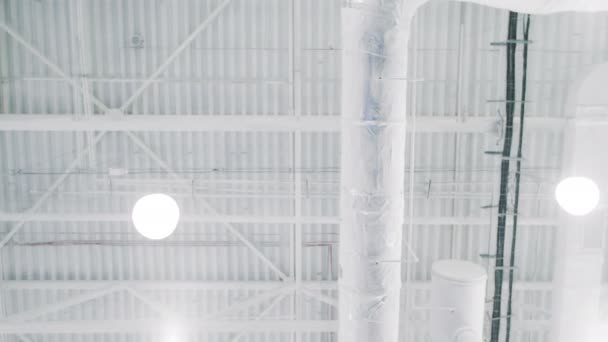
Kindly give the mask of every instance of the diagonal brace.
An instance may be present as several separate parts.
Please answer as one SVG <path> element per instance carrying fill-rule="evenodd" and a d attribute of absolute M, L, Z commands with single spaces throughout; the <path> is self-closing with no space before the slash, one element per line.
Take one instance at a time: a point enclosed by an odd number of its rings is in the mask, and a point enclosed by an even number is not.
<path fill-rule="evenodd" d="M 0 21 L 0 28 L 6 32 L 11 36 L 19 43 L 24 46 L 27 50 L 38 58 L 54 72 L 76 89 L 80 91 L 84 97 L 89 97 L 90 101 L 96 105 L 105 112 L 108 111 L 108 107 L 101 101 L 90 94 L 71 78 L 58 66 L 54 63 L 31 44 L 16 31 L 5 23 Z"/>
<path fill-rule="evenodd" d="M 22 213 L 23 219 L 16 223 L 0 242 L 0 249 L 6 245 L 12 238 L 15 234 L 21 230 L 27 221 L 27 216 L 32 214 L 39 210 L 42 206 L 54 192 L 57 188 L 63 184 L 73 170 L 77 168 L 80 164 L 83 158 L 89 154 L 94 146 L 103 138 L 106 132 L 101 132 L 94 138 L 89 147 L 80 152 L 78 156 L 72 161 L 63 174 L 58 177 L 55 181 L 46 191 L 34 204 L 30 209 Z"/>
<path fill-rule="evenodd" d="M 194 30 L 157 69 L 156 71 L 152 73 L 142 85 L 124 102 L 120 108 L 120 110 L 124 112 L 128 106 L 132 104 L 138 96 L 140 96 L 156 78 L 166 70 L 169 66 L 181 53 L 185 49 L 186 49 L 199 34 L 206 29 L 221 12 L 232 0 L 225 0 Z"/>
<path fill-rule="evenodd" d="M 269 267 L 283 280 L 290 278 L 271 261 L 244 235 L 232 225 L 226 222 L 221 222 L 222 226 L 232 233 L 233 235 L 247 247 L 263 262 Z M 126 133 L 129 138 L 163 169 L 167 172 L 174 178 L 181 179 L 181 177 L 177 174 L 153 151 L 138 137 L 131 132 L 127 131 Z M 209 215 L 218 215 L 220 214 L 207 203 L 203 201 L 202 203 Z"/>

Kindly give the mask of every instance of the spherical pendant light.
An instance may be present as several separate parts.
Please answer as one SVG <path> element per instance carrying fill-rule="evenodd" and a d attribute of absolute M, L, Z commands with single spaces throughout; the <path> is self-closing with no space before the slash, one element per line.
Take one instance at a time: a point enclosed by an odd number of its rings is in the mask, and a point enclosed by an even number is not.
<path fill-rule="evenodd" d="M 132 215 L 132 220 L 136 229 L 140 234 L 149 239 L 156 240 L 164 239 L 173 233 L 177 226 L 180 214 L 177 202 L 170 196 L 163 194 L 150 194 L 142 197 L 137 201 L 133 208 Z"/>
<path fill-rule="evenodd" d="M 558 203 L 565 211 L 572 215 L 579 216 L 585 215 L 591 212 L 599 203 L 599 188 L 592 180 L 584 177 L 570 177 L 561 181 L 557 186 L 555 190 L 555 196 Z"/>

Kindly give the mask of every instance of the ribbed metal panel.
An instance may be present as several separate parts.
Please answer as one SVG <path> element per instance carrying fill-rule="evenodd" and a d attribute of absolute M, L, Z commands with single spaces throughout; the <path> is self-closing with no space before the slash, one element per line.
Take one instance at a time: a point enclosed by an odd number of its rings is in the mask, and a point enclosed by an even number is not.
<path fill-rule="evenodd" d="M 338 279 L 339 172 L 349 172 L 340 168 L 339 133 L 234 132 L 140 133 L 136 135 L 174 171 L 176 180 L 123 133 L 108 133 L 38 212 L 50 214 L 127 214 L 137 197 L 150 192 L 168 192 L 177 199 L 185 215 L 206 215 L 202 202 L 208 202 L 219 214 L 260 218 L 296 216 L 296 188 L 302 189 L 298 202 L 303 216 L 331 220 L 335 223 L 303 223 L 302 280 L 325 281 Z M 190 115 L 280 115 L 333 116 L 340 115 L 340 0 L 233 0 L 160 76 L 126 110 L 127 114 Z M 18 31 L 26 40 L 111 109 L 120 106 L 223 1 L 116 0 L 100 1 L 78 0 L 34 1 L 4 0 L 0 2 L 0 20 Z M 155 244 L 140 237 L 127 222 L 29 222 L 1 252 L 4 280 L 125 280 L 228 281 L 279 281 L 279 277 L 220 224 L 184 222 L 168 240 Z M 406 168 L 406 190 L 413 190 L 413 212 L 405 210 L 406 220 L 414 218 L 412 249 L 420 261 L 402 266 L 413 267 L 413 282 L 419 283 L 430 280 L 430 265 L 437 259 L 455 257 L 474 261 L 490 268 L 492 262 L 481 254 L 493 254 L 497 211 L 481 207 L 496 205 L 500 158 L 485 152 L 499 150 L 500 136 L 478 133 L 417 133 L 414 140 L 414 169 L 413 186 L 409 184 L 410 163 Z M 503 107 L 504 87 L 504 48 L 490 43 L 505 41 L 507 12 L 470 4 L 434 0 L 420 10 L 412 26 L 409 62 L 409 116 L 494 117 Z M 564 107 L 570 85 L 590 65 L 608 59 L 607 14 L 564 14 L 532 17 L 527 116 L 570 117 Z M 552 282 L 557 209 L 550 194 L 561 169 L 562 133 L 536 130 L 525 135 L 516 278 L 518 282 Z M 20 213 L 30 208 L 87 144 L 92 134 L 52 132 L 0 132 L 0 213 Z M 102 113 L 6 33 L 0 32 L 0 114 L 80 114 Z M 293 275 L 294 224 L 288 223 L 244 223 L 231 224 L 287 275 Z M 142 291 L 166 307 L 194 315 L 207 314 L 257 294 L 257 290 L 217 290 Z M 44 319 L 116 319 L 156 317 L 154 312 L 124 290 L 53 314 Z M 546 320 L 551 307 L 550 289 L 522 289 L 515 292 L 515 341 L 548 341 L 547 328 L 533 327 L 534 322 Z M 3 290 L 4 314 L 15 314 L 82 293 L 76 290 Z M 428 289 L 411 287 L 413 327 L 403 323 L 402 339 L 409 341 L 429 340 L 425 326 Z M 82 335 L 29 336 L 32 341 L 153 341 L 159 337 L 113 334 L 93 337 Z M 330 306 L 303 295 L 302 319 L 336 319 L 337 312 Z M 294 310 L 294 299 L 288 296 L 266 317 L 291 320 Z M 258 333 L 243 336 L 240 341 L 287 341 L 292 334 Z M 335 333 L 304 333 L 299 341 L 336 341 Z M 230 334 L 208 334 L 190 337 L 194 340 L 230 341 Z M 477 223 L 429 224 L 423 220 L 463 218 Z M 266 306 L 259 305 L 231 318 L 255 315 Z M 109 176 L 110 168 L 125 168 L 130 174 L 121 177 Z M 1 222 L 0 230 L 6 234 L 14 224 Z M 323 295 L 336 296 L 336 290 L 325 290 Z"/>
<path fill-rule="evenodd" d="M 495 116 L 498 109 L 504 111 L 503 104 L 487 101 L 504 100 L 505 71 L 506 65 L 504 47 L 490 44 L 505 41 L 508 17 L 505 11 L 463 2 L 432 1 L 422 7 L 415 18 L 410 47 L 410 70 L 416 70 L 410 79 L 418 84 L 417 90 L 416 107 L 418 115 L 449 116 Z M 532 17 L 528 69 L 528 98 L 530 102 L 527 109 L 527 116 L 572 116 L 564 111 L 568 92 L 574 81 L 593 64 L 608 60 L 605 40 L 606 13 L 590 14 L 570 13 Z M 521 68 L 517 68 L 518 79 L 521 79 Z M 520 37 L 523 23 L 520 15 Z M 521 46 L 517 58 L 521 58 Z"/>

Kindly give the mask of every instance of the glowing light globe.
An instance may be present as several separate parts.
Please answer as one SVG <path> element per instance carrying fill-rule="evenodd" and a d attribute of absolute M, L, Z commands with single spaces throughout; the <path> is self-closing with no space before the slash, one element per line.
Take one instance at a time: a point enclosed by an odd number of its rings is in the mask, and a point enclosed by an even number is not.
<path fill-rule="evenodd" d="M 585 215 L 591 212 L 599 203 L 599 188 L 592 180 L 584 177 L 570 177 L 561 181 L 557 186 L 555 190 L 555 196 L 558 203 L 565 211 L 572 215 L 579 216 Z"/>
<path fill-rule="evenodd" d="M 135 204 L 132 213 L 132 220 L 136 229 L 140 234 L 149 239 L 156 240 L 164 239 L 172 234 L 176 228 L 178 223 L 180 214 L 177 202 L 170 196 L 163 194 L 151 194 L 141 197 Z"/>

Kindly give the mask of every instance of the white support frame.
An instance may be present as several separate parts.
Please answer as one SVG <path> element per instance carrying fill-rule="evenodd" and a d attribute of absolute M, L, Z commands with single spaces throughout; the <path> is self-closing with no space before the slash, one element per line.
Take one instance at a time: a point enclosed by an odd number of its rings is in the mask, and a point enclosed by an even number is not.
<path fill-rule="evenodd" d="M 5 280 L 0 282 L 0 289 L 7 290 L 33 291 L 46 290 L 60 291 L 71 290 L 94 290 L 106 287 L 115 286 L 127 288 L 131 288 L 137 291 L 150 291 L 159 290 L 182 291 L 216 291 L 220 290 L 233 291 L 247 290 L 250 291 L 267 291 L 280 288 L 289 284 L 288 282 L 274 281 L 193 281 L 171 280 Z M 304 281 L 301 285 L 313 291 L 320 290 L 334 290 L 338 287 L 336 281 Z"/>
<path fill-rule="evenodd" d="M 237 332 L 230 341 L 234 342 L 248 332 L 266 331 L 299 333 L 305 331 L 334 332 L 336 321 L 327 320 L 317 321 L 295 320 L 261 320 L 287 296 L 294 293 L 296 282 L 286 283 L 274 281 L 262 282 L 210 282 L 187 282 L 173 281 L 169 282 L 147 281 L 5 281 L 0 283 L 2 289 L 39 290 L 95 290 L 39 308 L 10 316 L 0 322 L 0 334 L 15 334 L 21 336 L 25 333 L 31 334 L 137 332 L 143 333 L 152 331 L 166 323 L 161 321 L 149 321 L 149 329 L 142 329 L 137 321 L 127 321 L 129 325 L 114 324 L 118 321 L 108 321 L 113 324 L 105 324 L 100 321 L 81 321 L 25 322 L 37 317 L 62 310 L 124 289 L 165 317 L 178 317 L 178 315 L 165 309 L 156 301 L 140 294 L 138 290 L 205 290 L 232 289 L 240 291 L 244 289 L 259 290 L 265 291 L 244 300 L 240 301 L 218 311 L 201 317 L 183 317 L 179 320 L 186 322 L 185 327 L 187 331 Z M 330 291 L 337 291 L 337 282 L 306 282 L 301 289 L 302 293 L 333 306 L 337 305 L 337 299 L 316 293 L 315 290 Z M 269 305 L 252 320 L 239 321 L 240 315 L 232 319 L 229 315 L 269 301 Z M 515 283 L 515 290 L 552 291 L 552 283 Z M 430 289 L 430 283 L 412 283 L 410 289 L 419 290 Z M 312 324 L 330 324 L 323 328 L 308 330 L 306 321 Z M 547 325 L 546 320 L 540 319 L 533 324 Z M 277 328 L 265 324 L 268 322 L 282 326 Z M 197 327 L 214 325 L 210 330 Z M 258 325 L 246 322 L 264 322 Z M 226 324 L 231 321 L 235 324 Z M 71 328 L 76 326 L 81 328 Z"/>
<path fill-rule="evenodd" d="M 223 227 L 236 237 L 240 241 L 257 257 L 279 276 L 280 279 L 285 280 L 291 280 L 291 278 L 281 270 L 271 261 L 244 235 L 235 227 L 228 222 L 221 222 Z M 126 131 L 128 137 L 165 171 L 173 178 L 183 180 L 181 176 L 174 172 L 166 162 L 165 162 L 140 139 L 134 133 Z M 201 203 L 207 212 L 208 213 L 205 214 L 215 216 L 220 214 L 205 201 L 201 201 Z M 205 215 L 198 214 L 197 217 L 205 217 Z"/>
<path fill-rule="evenodd" d="M 80 74 L 77 81 L 80 82 L 80 89 L 74 88 L 75 95 L 74 96 L 75 108 L 77 108 L 77 92 L 81 92 L 82 96 L 81 103 L 83 111 L 83 118 L 89 118 L 93 116 L 95 103 L 93 99 L 88 75 L 90 72 L 90 56 L 84 45 L 85 39 L 87 35 L 87 28 L 83 23 L 90 18 L 85 18 L 84 3 L 87 0 L 72 0 L 68 5 L 73 26 L 76 27 L 74 34 L 74 44 L 76 48 L 75 57 L 78 61 Z M 82 132 L 83 139 L 82 140 L 88 144 L 90 150 L 88 154 L 88 164 L 92 166 L 96 161 L 94 148 L 90 144 L 94 140 L 95 132 L 92 130 Z"/>
<path fill-rule="evenodd" d="M 46 191 L 28 210 L 23 213 L 17 214 L 16 223 L 6 235 L 0 241 L 0 249 L 2 249 L 12 238 L 16 233 L 20 231 L 29 220 L 30 216 L 35 214 L 46 202 L 54 192 L 58 188 L 62 185 L 69 176 L 73 170 L 79 166 L 82 160 L 93 148 L 86 148 L 85 150 L 80 152 L 76 158 L 71 162 L 62 175 L 59 176 Z M 94 146 L 101 141 L 105 134 L 103 131 L 97 135 L 91 143 Z"/>
<path fill-rule="evenodd" d="M 6 317 L 4 320 L 13 322 L 31 319 L 48 313 L 53 312 L 120 290 L 124 289 L 156 311 L 165 315 L 172 314 L 160 305 L 142 294 L 132 287 L 119 285 L 113 282 L 110 287 L 90 292 L 65 300 L 39 308 Z M 27 212 L 18 215 L 17 223 L 0 242 L 0 248 L 6 244 L 29 220 L 29 216 L 37 211 L 80 163 L 82 158 L 93 151 L 94 145 L 98 143 L 107 131 L 103 129 L 86 149 L 70 164 L 64 172 L 33 205 Z M 225 0 L 191 33 L 165 61 L 123 104 L 120 108 L 122 112 L 158 77 L 201 32 L 205 30 L 232 0 Z M 101 108 L 104 112 L 108 112 L 109 108 L 74 80 L 69 77 L 65 72 L 41 53 L 14 30 L 0 21 L 0 28 L 4 30 L 67 82 L 82 93 L 84 101 L 89 101 Z M 204 319 L 211 319 L 232 312 L 237 311 L 266 300 L 271 296 L 276 296 L 275 292 L 279 293 L 279 298 L 284 298 L 284 291 L 291 290 L 293 286 L 284 286 L 231 306 L 216 313 L 209 315 Z M 283 279 L 290 279 L 271 262 L 242 234 L 227 222 L 223 225 L 259 257 L 264 262 Z M 175 177 L 180 177 L 151 150 L 134 134 L 126 130 L 127 135 L 155 161 Z M 215 210 L 205 203 L 205 207 L 213 214 L 218 215 Z M 91 126 L 85 129 L 89 134 L 97 129 Z M 30 334 L 35 328 L 26 330 Z M 27 340 L 17 332 L 14 333 L 20 337 Z M 86 117 L 91 118 L 90 112 Z M 79 53 L 83 53 L 82 47 Z M 3 115 L 3 119 L 9 117 Z"/>
<path fill-rule="evenodd" d="M 263 223 L 286 224 L 294 224 L 297 222 L 304 224 L 339 224 L 339 216 L 302 216 L 298 219 L 292 216 L 263 216 L 227 215 L 213 214 L 207 215 L 194 215 L 186 214 L 180 217 L 180 222 L 215 223 Z M 0 222 L 16 221 L 31 222 L 131 222 L 130 215 L 123 213 L 106 213 L 102 214 L 90 213 L 37 213 L 32 213 L 26 216 L 20 213 L 4 213 L 0 212 Z M 472 225 L 487 225 L 490 221 L 491 217 L 471 217 L 464 216 L 460 217 L 412 217 L 411 221 L 414 226 L 419 225 L 455 225 L 459 226 Z M 527 226 L 555 226 L 559 223 L 557 219 L 549 218 L 522 218 L 519 222 L 523 230 Z"/>
<path fill-rule="evenodd" d="M 47 314 L 52 313 L 78 305 L 88 301 L 108 295 L 125 289 L 119 285 L 113 285 L 111 286 L 102 288 L 94 291 L 90 291 L 82 294 L 71 297 L 67 299 L 30 310 L 10 315 L 4 317 L 0 322 L 19 322 L 31 320 Z"/>
<path fill-rule="evenodd" d="M 105 333 L 141 333 L 155 335 L 161 333 L 166 322 L 159 320 L 69 320 L 71 321 L 19 322 L 0 322 L 0 334 L 82 334 Z M 337 321 L 329 320 L 303 320 L 299 321 L 285 320 L 213 320 L 203 321 L 199 319 L 183 320 L 181 327 L 184 332 L 232 332 L 236 331 L 251 332 L 266 332 L 270 331 L 288 333 L 296 331 L 301 332 L 335 332 L 337 328 Z"/>
<path fill-rule="evenodd" d="M 204 31 L 232 0 L 224 0 L 221 4 L 216 7 L 204 21 L 194 30 L 148 78 L 119 108 L 122 113 L 153 81 L 157 77 L 189 46 L 200 33 Z M 108 107 L 81 87 L 77 82 L 72 79 L 55 64 L 46 57 L 14 30 L 4 23 L 0 21 L 0 27 L 12 36 L 29 51 L 40 59 L 56 73 L 74 87 L 79 90 L 94 103 L 106 112 L 108 111 Z M 223 226 L 239 239 L 244 244 L 282 279 L 287 280 L 291 278 L 282 271 L 261 252 L 258 248 L 233 226 L 226 221 Z M 81 154 L 67 169 L 49 189 L 32 207 L 26 214 L 32 213 L 38 210 L 55 189 L 60 186 L 74 168 L 78 166 L 82 157 L 92 150 L 89 148 L 85 153 Z M 166 170 L 175 178 L 181 179 L 175 172 L 172 172 L 170 167 L 141 141 L 135 134 L 127 130 L 125 132 L 135 144 L 141 148 L 157 163 Z M 1 249 L 21 228 L 25 224 L 26 220 L 20 220 L 0 242 Z M 217 215 L 217 213 L 207 202 L 202 203 L 211 215 Z M 105 133 L 105 130 L 92 142 L 95 143 L 101 139 Z"/>
<path fill-rule="evenodd" d="M 293 290 L 294 284 L 288 284 L 267 291 L 263 293 L 242 301 L 236 303 L 218 311 L 214 313 L 204 316 L 202 320 L 211 320 L 218 319 L 232 313 L 237 312 L 255 305 L 261 304 L 271 299 L 288 293 Z"/>
<path fill-rule="evenodd" d="M 66 169 L 36 202 L 27 211 L 22 214 L 24 218 L 19 220 L 4 237 L 0 242 L 0 249 L 6 245 L 12 238 L 25 224 L 27 216 L 32 214 L 39 210 L 46 201 L 60 185 L 61 186 L 75 168 L 79 166 L 83 158 L 92 152 L 97 143 L 103 138 L 106 132 L 101 132 L 94 138 L 90 142 L 84 151 L 79 152 L 78 156 L 72 161 Z M 58 66 L 45 56 L 37 49 L 20 35 L 19 33 L 5 23 L 0 21 L 0 28 L 6 32 L 31 53 L 38 58 L 54 72 L 76 89 L 82 93 L 84 97 L 105 111 L 108 109 L 103 103 L 80 86 L 77 82 L 72 79 Z"/>
<path fill-rule="evenodd" d="M 225 0 L 219 4 L 195 30 L 191 32 L 188 36 L 171 54 L 147 79 L 120 107 L 120 111 L 123 112 L 147 89 L 149 85 L 153 83 L 156 78 L 161 75 L 180 54 L 192 43 L 197 36 L 207 28 L 232 1 L 233 0 Z"/>
<path fill-rule="evenodd" d="M 265 317 L 283 301 L 288 295 L 289 294 L 284 293 L 279 295 L 262 311 L 254 318 L 252 319 L 255 321 L 260 320 Z M 230 338 L 230 342 L 235 342 L 237 341 L 247 333 L 244 331 L 239 331 L 239 332 L 235 334 Z"/>
<path fill-rule="evenodd" d="M 300 291 L 304 294 L 309 297 L 317 300 L 322 303 L 324 303 L 336 308 L 338 307 L 338 301 L 336 298 L 329 296 L 313 291 L 310 290 L 304 287 L 300 287 Z"/>
<path fill-rule="evenodd" d="M 164 290 L 173 291 L 216 291 L 220 290 L 233 291 L 245 290 L 256 291 L 269 291 L 291 285 L 295 287 L 294 283 L 277 281 L 177 281 L 135 280 L 6 280 L 0 282 L 0 288 L 4 290 L 36 291 L 47 290 L 59 291 L 72 290 L 94 290 L 112 286 L 124 288 L 128 287 L 140 291 Z M 302 281 L 301 286 L 310 292 L 315 291 L 331 291 L 339 289 L 336 281 Z M 513 289 L 524 291 L 552 291 L 552 282 L 516 282 Z M 411 282 L 411 288 L 419 290 L 429 289 L 430 282 Z"/>
<path fill-rule="evenodd" d="M 176 316 L 174 312 L 164 306 L 153 299 L 143 294 L 138 290 L 130 286 L 124 286 L 125 290 L 134 297 L 136 298 L 156 312 L 165 317 L 171 318 Z"/>
<path fill-rule="evenodd" d="M 245 116 L 221 116 L 202 113 L 194 115 L 157 115 L 149 114 L 127 115 L 117 118 L 112 118 L 106 115 L 94 115 L 86 118 L 82 113 L 58 114 L 22 114 L 15 113 L 0 115 L 0 131 L 81 131 L 182 132 L 237 131 L 256 132 L 340 132 L 340 116 L 293 116 L 287 115 L 267 116 L 263 115 Z M 461 120 L 451 117 L 417 117 L 417 133 L 424 133 L 474 133 L 497 134 L 500 121 L 494 117 L 469 117 Z M 571 123 L 595 125 L 608 125 L 608 120 L 598 119 L 584 121 L 579 119 L 565 118 L 531 117 L 526 119 L 526 128 L 533 130 L 547 130 L 562 131 Z M 75 120 L 76 116 L 83 119 Z M 516 126 L 519 120 L 515 120 Z M 408 126 L 407 130 L 412 131 Z"/>
<path fill-rule="evenodd" d="M 80 91 L 83 95 L 88 97 L 92 103 L 93 103 L 105 112 L 108 110 L 107 106 L 102 102 L 98 99 L 92 95 L 87 93 L 75 80 L 71 78 L 58 66 L 45 56 L 36 48 L 26 40 L 16 31 L 5 23 L 0 21 L 0 28 L 6 32 L 15 39 L 18 43 L 22 45 L 31 53 L 39 59 L 46 65 L 54 72 L 76 89 Z"/>
<path fill-rule="evenodd" d="M 100 282 L 95 289 L 63 300 L 30 310 L 21 312 L 7 316 L 0 320 L 0 324 L 11 322 L 20 322 L 29 321 L 41 316 L 59 311 L 114 293 L 125 290 L 136 298 L 140 300 L 153 310 L 165 317 L 176 317 L 176 313 L 164 308 L 162 304 L 142 294 L 131 286 L 121 282 Z M 265 289 L 263 293 L 253 296 L 245 300 L 237 302 L 223 309 L 200 318 L 202 320 L 214 320 L 231 313 L 237 312 L 245 309 L 265 302 L 276 297 L 283 299 L 296 285 L 279 283 L 280 284 L 272 284 L 272 287 Z M 270 310 L 276 304 L 274 300 L 268 310 Z"/>
<path fill-rule="evenodd" d="M 214 288 L 219 289 L 257 287 L 269 291 L 206 317 L 209 321 L 190 320 L 187 327 L 193 331 L 241 331 L 233 337 L 234 342 L 247 331 L 282 331 L 286 332 L 317 331 L 337 331 L 337 321 L 261 320 L 271 309 L 285 298 L 287 292 L 298 290 L 311 297 L 331 305 L 336 305 L 335 299 L 313 292 L 317 290 L 335 290 L 336 284 L 332 282 L 305 282 L 301 280 L 302 250 L 301 224 L 306 223 L 340 223 L 337 217 L 323 218 L 303 217 L 298 202 L 301 196 L 296 196 L 296 209 L 294 217 L 256 218 L 262 222 L 276 222 L 293 224 L 296 242 L 294 250 L 295 272 L 290 278 L 265 257 L 262 252 L 229 223 L 237 222 L 248 223 L 257 219 L 241 216 L 222 216 L 206 204 L 212 216 L 197 216 L 189 219 L 196 222 L 220 222 L 280 276 L 286 282 L 256 282 L 252 285 L 245 282 L 218 282 L 214 284 L 199 282 L 75 281 L 1 281 L 1 289 L 39 290 L 58 289 L 87 289 L 93 291 L 32 310 L 10 315 L 0 322 L 0 333 L 14 333 L 27 342 L 31 340 L 22 333 L 71 333 L 148 331 L 152 328 L 162 326 L 162 321 L 90 321 L 22 322 L 94 299 L 119 290 L 126 290 L 159 312 L 163 311 L 157 303 L 139 293 L 139 288 L 203 289 Z M 78 131 L 87 132 L 93 137 L 94 130 L 100 132 L 65 170 L 27 211 L 18 214 L 0 213 L 0 221 L 17 222 L 0 241 L 0 249 L 28 222 L 55 221 L 84 221 L 98 220 L 112 222 L 129 221 L 128 215 L 82 215 L 38 214 L 39 210 L 81 162 L 84 157 L 90 154 L 107 131 L 124 131 L 137 138 L 131 131 L 285 131 L 294 132 L 294 140 L 301 139 L 301 132 L 339 132 L 339 118 L 291 117 L 277 117 L 217 118 L 202 116 L 161 117 L 149 115 L 125 117 L 117 121 L 102 115 L 88 116 L 85 120 L 73 120 L 74 115 L 0 115 L 0 131 Z M 468 132 L 493 133 L 497 130 L 495 118 L 478 118 L 463 120 L 423 118 L 418 121 L 418 132 Z M 224 0 L 180 45 L 170 56 L 121 106 L 120 110 L 124 112 L 195 38 L 200 32 L 204 31 L 232 0 Z M 100 100 L 91 95 L 86 86 L 82 86 L 9 26 L 0 21 L 0 27 L 52 70 L 82 94 L 85 101 L 90 101 L 105 112 L 109 110 Z M 273 299 L 275 300 L 253 321 L 220 321 L 213 318 Z M 466 225 L 488 224 L 485 218 L 412 218 L 413 224 L 445 224 Z M 537 128 L 561 130 L 574 119 L 530 118 L 527 123 L 531 129 Z M 291 68 L 294 75 L 292 81 L 292 103 L 297 107 L 297 47 L 293 46 L 294 58 Z M 551 284 L 516 284 L 516 288 L 549 290 Z M 521 225 L 556 225 L 555 220 L 522 220 Z M 298 177 L 296 166 L 295 193 L 301 193 L 301 181 Z M 594 121 L 587 123 L 606 125 L 608 121 Z M 296 155 L 294 164 L 300 163 L 300 156 Z M 159 164 L 168 166 L 158 157 Z"/>
<path fill-rule="evenodd" d="M 14 322 L 8 323 L 0 322 L 0 334 L 28 334 L 32 335 L 43 334 L 83 334 L 106 333 L 140 333 L 154 335 L 161 333 L 166 322 L 159 320 L 69 320 L 71 321 L 25 322 Z M 338 320 L 303 320 L 297 321 L 289 320 L 218 320 L 202 321 L 198 319 L 184 320 L 180 327 L 186 332 L 216 332 L 214 333 L 239 331 L 246 332 L 266 332 L 271 331 L 277 333 L 305 332 L 310 333 L 337 332 Z M 529 329 L 542 330 L 546 332 L 549 327 L 549 322 L 544 320 L 534 321 L 516 321 L 516 330 Z M 429 327 L 421 327 L 422 332 Z"/>

